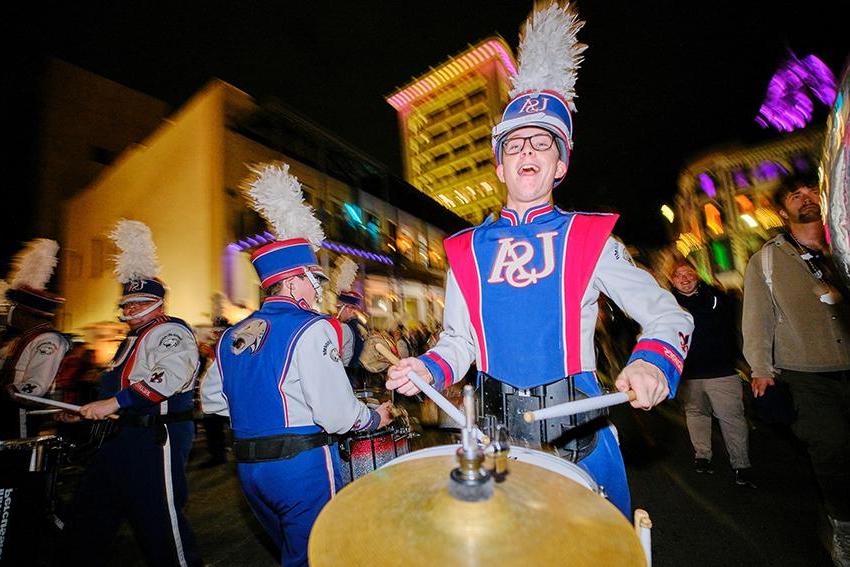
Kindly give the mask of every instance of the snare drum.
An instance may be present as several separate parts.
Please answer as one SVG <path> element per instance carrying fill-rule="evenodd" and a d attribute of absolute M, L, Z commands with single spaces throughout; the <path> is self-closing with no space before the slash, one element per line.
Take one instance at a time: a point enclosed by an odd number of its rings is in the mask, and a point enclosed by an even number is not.
<path fill-rule="evenodd" d="M 409 444 L 410 432 L 409 428 L 399 425 L 392 424 L 384 428 L 371 432 L 365 432 L 355 433 L 345 437 L 340 443 L 340 455 L 342 462 L 342 477 L 346 484 L 373 471 L 398 457 L 409 453 Z"/>
<path fill-rule="evenodd" d="M 560 458 L 556 455 L 533 449 L 517 446 L 510 446 L 509 459 L 523 462 L 546 469 L 561 475 L 581 485 L 595 493 L 604 496 L 603 492 L 591 476 L 584 469 L 573 463 Z M 461 445 L 440 445 L 419 450 L 400 457 L 388 463 L 388 467 L 400 463 L 428 457 L 455 455 Z"/>

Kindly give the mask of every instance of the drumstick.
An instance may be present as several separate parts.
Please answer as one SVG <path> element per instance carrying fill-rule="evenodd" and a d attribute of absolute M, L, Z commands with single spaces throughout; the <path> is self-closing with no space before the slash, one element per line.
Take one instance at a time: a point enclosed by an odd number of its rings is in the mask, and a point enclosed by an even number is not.
<path fill-rule="evenodd" d="M 646 556 L 648 567 L 652 567 L 651 540 L 651 534 L 652 522 L 647 512 L 642 509 L 636 509 L 634 513 L 634 524 L 637 534 Z"/>
<path fill-rule="evenodd" d="M 79 413 L 82 406 L 59 401 L 32 395 L 15 392 L 14 395 L 25 400 L 36 403 L 60 408 L 72 412 Z M 117 419 L 120 417 L 115 414 L 111 414 L 106 418 L 113 419 Z"/>
<path fill-rule="evenodd" d="M 447 399 L 415 372 L 411 370 L 407 372 L 407 377 L 415 385 L 462 428 L 466 427 L 466 419 L 464 414 Z M 383 344 L 377 343 L 376 350 L 390 362 L 395 365 L 399 363 L 399 358 L 396 356 Z M 489 438 L 476 428 L 476 438 L 484 444 L 489 444 Z"/>
<path fill-rule="evenodd" d="M 524 420 L 529 423 L 540 420 L 567 416 L 599 409 L 636 400 L 636 393 L 632 390 L 625 392 L 620 392 L 604 395 L 568 402 L 545 408 L 533 411 L 528 411 L 523 414 Z"/>

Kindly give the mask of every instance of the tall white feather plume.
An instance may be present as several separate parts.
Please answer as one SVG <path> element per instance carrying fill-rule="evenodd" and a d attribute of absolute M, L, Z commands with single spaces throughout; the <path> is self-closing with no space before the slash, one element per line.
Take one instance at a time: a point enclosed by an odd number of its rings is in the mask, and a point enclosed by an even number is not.
<path fill-rule="evenodd" d="M 59 246 L 57 242 L 49 239 L 40 238 L 29 242 L 21 252 L 14 259 L 12 265 L 12 274 L 9 279 L 9 287 L 14 288 L 27 287 L 38 290 L 43 290 L 50 279 L 58 262 L 57 257 Z"/>
<path fill-rule="evenodd" d="M 350 289 L 355 280 L 358 269 L 358 264 L 346 256 L 340 256 L 335 265 L 335 283 L 334 288 L 337 295 Z"/>
<path fill-rule="evenodd" d="M 245 193 L 252 207 L 267 220 L 278 239 L 305 238 L 311 243 L 314 249 L 318 249 L 325 238 L 320 222 L 315 218 L 312 207 L 304 202 L 301 185 L 296 176 L 289 173 L 289 164 L 263 164 L 250 169 L 255 176 L 246 184 Z"/>
<path fill-rule="evenodd" d="M 588 46 L 577 41 L 577 33 L 586 23 L 578 18 L 577 10 L 568 2 L 562 4 L 555 0 L 550 1 L 535 7 L 524 24 L 520 38 L 518 64 L 518 72 L 512 79 L 511 97 L 527 91 L 554 90 L 566 99 L 570 110 L 575 111 L 575 86 L 578 68 L 583 60 L 583 53 Z"/>
<path fill-rule="evenodd" d="M 151 232 L 147 225 L 139 221 L 120 219 L 109 235 L 121 252 L 114 257 L 116 263 L 114 271 L 119 282 L 123 284 L 133 280 L 154 278 L 159 274 L 160 268 Z"/>

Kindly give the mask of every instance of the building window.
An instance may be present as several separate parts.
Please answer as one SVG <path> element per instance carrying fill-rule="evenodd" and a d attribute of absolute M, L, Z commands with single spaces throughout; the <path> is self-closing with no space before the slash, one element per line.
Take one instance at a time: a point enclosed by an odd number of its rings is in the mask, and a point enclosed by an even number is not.
<path fill-rule="evenodd" d="M 414 241 L 409 230 L 401 227 L 396 240 L 396 245 L 399 252 L 406 258 L 411 261 L 414 261 Z"/>
<path fill-rule="evenodd" d="M 470 94 L 468 99 L 471 104 L 476 104 L 474 103 L 482 102 L 486 100 L 486 92 L 482 89 L 480 89 Z"/>
<path fill-rule="evenodd" d="M 397 241 L 397 226 L 394 222 L 387 220 L 386 248 L 393 252 L 397 251 L 396 239 Z"/>
<path fill-rule="evenodd" d="M 417 259 L 419 263 L 427 267 L 429 265 L 428 244 L 427 239 L 424 235 L 420 233 L 417 238 L 418 242 L 418 255 Z"/>
<path fill-rule="evenodd" d="M 78 252 L 66 249 L 65 252 L 64 265 L 66 277 L 71 280 L 79 279 L 82 275 L 82 265 L 83 261 L 82 256 Z"/>
<path fill-rule="evenodd" d="M 714 235 L 718 236 L 724 233 L 723 218 L 721 211 L 713 203 L 707 203 L 704 207 L 705 224 Z"/>
<path fill-rule="evenodd" d="M 90 251 L 91 255 L 90 274 L 90 278 L 100 278 L 104 271 L 106 264 L 106 246 L 104 240 L 101 238 L 93 238 L 90 242 Z"/>
<path fill-rule="evenodd" d="M 110 165 L 115 159 L 117 155 L 117 152 L 98 146 L 90 146 L 89 151 L 89 159 L 102 165 Z"/>

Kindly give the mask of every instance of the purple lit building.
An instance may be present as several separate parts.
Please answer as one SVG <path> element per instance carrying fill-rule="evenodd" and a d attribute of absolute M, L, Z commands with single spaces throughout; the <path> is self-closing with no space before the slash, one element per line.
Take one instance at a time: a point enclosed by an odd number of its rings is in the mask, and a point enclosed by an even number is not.
<path fill-rule="evenodd" d="M 783 137 L 777 140 L 753 146 L 730 146 L 705 153 L 691 160 L 680 173 L 674 205 L 675 218 L 673 227 L 677 253 L 692 259 L 703 277 L 707 279 L 716 278 L 726 287 L 741 288 L 743 281 L 743 274 L 751 254 L 783 224 L 773 207 L 770 197 L 782 178 L 792 172 L 816 169 L 823 141 L 823 130 L 806 129 Z"/>

